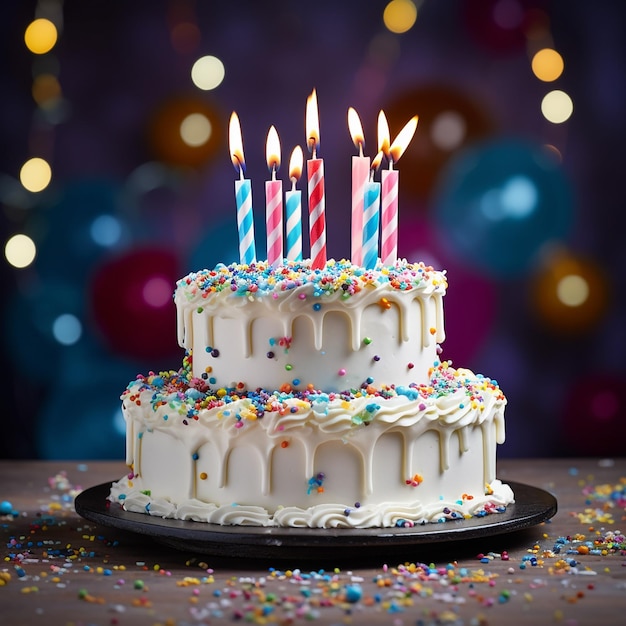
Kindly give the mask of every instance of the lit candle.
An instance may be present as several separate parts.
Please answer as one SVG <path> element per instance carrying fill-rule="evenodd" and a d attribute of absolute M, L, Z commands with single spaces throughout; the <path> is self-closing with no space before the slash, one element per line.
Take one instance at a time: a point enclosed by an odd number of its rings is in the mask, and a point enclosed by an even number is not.
<path fill-rule="evenodd" d="M 360 119 L 355 109 L 351 107 L 348 110 L 348 126 L 354 145 L 359 151 L 359 156 L 352 156 L 352 209 L 351 232 L 351 262 L 357 265 L 363 265 L 363 254 L 362 250 L 363 238 L 363 223 L 364 189 L 369 177 L 370 165 L 370 158 L 363 155 L 364 135 Z"/>
<path fill-rule="evenodd" d="M 301 146 L 296 146 L 292 152 L 289 165 L 289 175 L 292 185 L 291 190 L 286 192 L 286 228 L 287 250 L 286 258 L 290 260 L 294 260 L 298 261 L 302 260 L 302 254 L 301 191 L 296 189 L 296 185 L 301 175 L 303 167 L 303 152 Z"/>
<path fill-rule="evenodd" d="M 232 162 L 240 177 L 235 183 L 235 195 L 236 199 L 240 262 L 244 264 L 256 263 L 256 256 L 254 236 L 254 224 L 252 202 L 251 180 L 244 178 L 245 163 L 241 130 L 238 116 L 234 111 L 230 117 L 229 130 L 229 145 Z"/>
<path fill-rule="evenodd" d="M 398 221 L 398 185 L 399 175 L 398 171 L 393 169 L 393 164 L 398 162 L 414 135 L 419 118 L 415 115 L 404 127 L 392 143 L 389 142 L 389 129 L 385 113 L 380 111 L 378 121 L 378 139 L 379 149 L 384 152 L 389 162 L 389 170 L 383 170 L 381 177 L 382 193 L 381 225 L 382 229 L 381 242 L 381 260 L 383 265 L 393 265 L 397 259 Z"/>
<path fill-rule="evenodd" d="M 276 179 L 276 173 L 280 166 L 281 158 L 280 141 L 275 127 L 271 126 L 268 133 L 266 144 L 266 162 L 271 174 L 271 180 L 265 182 L 266 209 L 267 253 L 268 263 L 272 266 L 277 266 L 283 261 L 283 224 L 282 213 L 283 209 L 282 196 L 282 181 Z"/>
<path fill-rule="evenodd" d="M 366 269 L 375 269 L 378 258 L 379 222 L 379 212 L 381 189 L 381 184 L 373 180 L 374 174 L 380 165 L 384 153 L 380 151 L 373 160 L 372 167 L 369 180 L 365 183 L 364 190 L 364 202 L 362 236 L 362 253 L 363 259 L 361 264 Z"/>
<path fill-rule="evenodd" d="M 314 89 L 307 100 L 306 113 L 306 136 L 308 148 L 312 155 L 311 159 L 307 160 L 309 215 L 310 248 L 311 265 L 313 269 L 322 269 L 326 263 L 326 236 L 325 213 L 324 168 L 323 159 L 317 158 L 317 150 L 319 146 L 319 120 L 316 91 Z"/>

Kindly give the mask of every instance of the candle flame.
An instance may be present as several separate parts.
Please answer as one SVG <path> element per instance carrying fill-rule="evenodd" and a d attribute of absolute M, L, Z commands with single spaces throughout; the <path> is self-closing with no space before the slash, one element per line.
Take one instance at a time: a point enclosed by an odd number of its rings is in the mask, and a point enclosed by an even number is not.
<path fill-rule="evenodd" d="M 418 121 L 418 116 L 416 115 L 410 119 L 394 140 L 389 149 L 391 160 L 396 164 L 408 146 L 413 137 L 417 127 Z"/>
<path fill-rule="evenodd" d="M 307 99 L 306 112 L 306 138 L 309 151 L 315 153 L 319 145 L 320 140 L 319 135 L 319 116 L 316 91 L 315 88 Z"/>
<path fill-rule="evenodd" d="M 244 157 L 242 136 L 240 124 L 236 111 L 231 114 L 229 125 L 229 148 L 232 162 L 235 168 L 239 173 L 243 173 L 245 170 L 245 161 Z"/>
<path fill-rule="evenodd" d="M 379 111 L 377 131 L 378 137 L 378 150 L 383 152 L 388 159 L 390 156 L 389 149 L 390 151 L 390 134 L 388 122 L 385 114 L 383 110 Z"/>
<path fill-rule="evenodd" d="M 276 171 L 280 168 L 281 160 L 281 150 L 279 137 L 275 127 L 272 125 L 268 132 L 266 143 L 266 161 L 270 171 Z"/>
<path fill-rule="evenodd" d="M 371 166 L 371 168 L 372 172 L 377 171 L 379 168 L 381 164 L 384 154 L 382 150 L 380 150 L 376 155 L 372 161 Z"/>
<path fill-rule="evenodd" d="M 361 121 L 357 112 L 353 107 L 349 107 L 348 112 L 348 126 L 354 145 L 362 152 L 365 141 L 364 134 L 362 127 Z"/>
<path fill-rule="evenodd" d="M 289 165 L 289 177 L 291 181 L 295 183 L 301 177 L 303 166 L 303 152 L 301 146 L 296 146 L 293 150 L 291 154 Z"/>

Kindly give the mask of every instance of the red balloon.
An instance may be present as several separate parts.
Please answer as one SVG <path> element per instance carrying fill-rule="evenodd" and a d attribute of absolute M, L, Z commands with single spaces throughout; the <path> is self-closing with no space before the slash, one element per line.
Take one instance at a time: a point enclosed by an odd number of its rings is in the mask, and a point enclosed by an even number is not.
<path fill-rule="evenodd" d="M 487 338 L 492 327 L 497 313 L 497 296 L 495 283 L 483 275 L 462 264 L 447 257 L 438 243 L 438 238 L 426 219 L 413 218 L 404 220 L 400 224 L 398 245 L 399 255 L 413 262 L 423 261 L 439 270 L 446 270 L 450 287 L 444 299 L 446 340 L 442 346 L 443 350 L 442 359 L 451 359 L 456 367 L 471 367 L 472 360 Z"/>
<path fill-rule="evenodd" d="M 463 16 L 466 27 L 469 33 L 479 45 L 488 50 L 497 54 L 512 54 L 524 51 L 529 38 L 537 37 L 537 33 L 549 35 L 549 18 L 542 8 L 546 0 L 482 0 L 478 3 L 474 0 L 465 0 L 463 8 Z"/>
<path fill-rule="evenodd" d="M 132 358 L 146 359 L 177 355 L 181 353 L 176 340 L 176 311 L 172 296 L 176 280 L 181 276 L 177 256 L 165 250 L 154 248 L 134 249 L 114 258 L 97 269 L 91 282 L 91 302 L 93 319 L 105 341 L 115 353 Z"/>
<path fill-rule="evenodd" d="M 624 456 L 624 444 L 621 434 L 624 429 L 624 417 L 626 413 L 626 377 L 617 373 L 592 373 L 573 381 L 567 394 L 560 419 L 559 436 L 564 444 L 564 453 L 568 456 Z"/>

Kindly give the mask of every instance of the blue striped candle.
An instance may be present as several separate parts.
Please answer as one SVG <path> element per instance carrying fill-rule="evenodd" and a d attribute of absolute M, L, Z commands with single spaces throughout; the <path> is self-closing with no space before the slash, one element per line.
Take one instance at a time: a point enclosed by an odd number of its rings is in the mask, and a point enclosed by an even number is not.
<path fill-rule="evenodd" d="M 286 192 L 286 240 L 287 250 L 286 259 L 291 260 L 298 261 L 302 260 L 302 208 L 301 191 L 296 189 L 296 184 L 301 177 L 303 166 L 303 152 L 301 146 L 296 146 L 291 153 L 289 167 L 289 177 L 292 183 L 292 189 Z"/>
<path fill-rule="evenodd" d="M 286 193 L 286 234 L 287 250 L 286 259 L 298 261 L 302 260 L 302 229 L 301 214 L 302 210 L 301 203 L 301 191 L 294 188 Z"/>
<path fill-rule="evenodd" d="M 374 269 L 376 265 L 378 257 L 379 221 L 380 189 L 380 183 L 369 181 L 365 184 L 364 201 L 363 224 L 363 243 L 362 247 L 363 261 L 363 267 L 366 269 Z"/>
<path fill-rule="evenodd" d="M 250 264 L 256 262 L 256 255 L 254 235 L 254 221 L 253 214 L 251 181 L 244 178 L 245 162 L 240 122 L 237 113 L 233 112 L 230 117 L 229 128 L 229 146 L 232 163 L 239 175 L 239 179 L 235 181 L 235 196 L 236 202 L 240 260 L 240 264 Z"/>
<path fill-rule="evenodd" d="M 256 262 L 256 255 L 254 233 L 254 225 L 252 199 L 251 181 L 243 178 L 235 181 L 235 189 L 239 242 L 239 251 L 241 264 L 250 264 Z"/>

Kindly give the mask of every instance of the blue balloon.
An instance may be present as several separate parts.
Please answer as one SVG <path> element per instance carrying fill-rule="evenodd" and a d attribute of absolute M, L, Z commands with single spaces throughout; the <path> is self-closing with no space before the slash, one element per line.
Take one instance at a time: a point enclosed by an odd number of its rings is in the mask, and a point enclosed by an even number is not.
<path fill-rule="evenodd" d="M 10 351 L 13 365 L 18 372 L 41 380 L 42 370 L 53 367 L 63 350 L 82 340 L 81 334 L 84 334 L 85 307 L 83 294 L 78 286 L 59 279 L 55 280 L 40 281 L 12 295 L 7 303 L 5 323 L 3 330 L 6 344 Z"/>
<path fill-rule="evenodd" d="M 135 378 L 137 371 L 135 364 L 110 357 L 87 342 L 63 353 L 59 362 L 56 379 L 50 390 L 50 395 L 37 417 L 36 442 L 38 457 L 45 459 L 123 459 L 125 454 L 125 424 L 121 410 L 120 396 L 129 382 Z"/>
<path fill-rule="evenodd" d="M 494 277 L 502 278 L 524 274 L 535 262 L 538 254 L 546 243 L 567 238 L 573 219 L 573 195 L 569 183 L 554 156 L 547 148 L 517 140 L 497 140 L 474 146 L 451 160 L 443 172 L 434 204 L 437 225 L 444 244 L 458 257 Z"/>
<path fill-rule="evenodd" d="M 46 210 L 41 211 L 32 224 L 32 229 L 39 234 L 37 238 L 38 252 L 35 264 L 37 270 L 43 278 L 62 276 L 75 280 L 80 284 L 85 280 L 95 264 L 111 251 L 125 247 L 129 240 L 129 228 L 124 218 L 120 216 L 121 202 L 121 191 L 119 185 L 100 179 L 79 179 L 68 184 L 61 190 L 57 202 Z"/>

